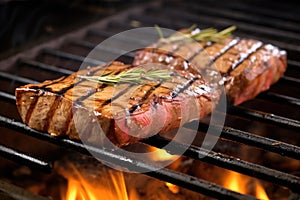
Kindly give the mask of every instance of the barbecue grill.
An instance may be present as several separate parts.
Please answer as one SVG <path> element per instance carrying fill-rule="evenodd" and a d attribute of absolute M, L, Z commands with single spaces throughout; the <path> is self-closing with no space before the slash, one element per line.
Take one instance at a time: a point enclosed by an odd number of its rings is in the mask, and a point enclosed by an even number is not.
<path fill-rule="evenodd" d="M 288 51 L 288 68 L 284 76 L 269 90 L 261 94 L 254 99 L 238 106 L 230 106 L 227 112 L 225 125 L 222 129 L 221 140 L 239 143 L 265 151 L 280 155 L 283 159 L 287 158 L 295 160 L 300 164 L 300 139 L 299 135 L 300 125 L 299 107 L 300 103 L 299 87 L 300 79 L 299 69 L 300 65 L 299 55 L 300 51 L 300 44 L 299 29 L 300 16 L 297 5 L 292 2 L 275 1 L 242 1 L 232 0 L 225 3 L 215 0 L 191 1 L 178 1 L 154 2 L 143 5 L 133 6 L 125 10 L 77 30 L 38 45 L 1 61 L 0 82 L 0 99 L 1 103 L 0 122 L 3 132 L 18 132 L 20 136 L 27 135 L 59 146 L 86 154 L 92 152 L 102 160 L 111 162 L 117 165 L 124 166 L 130 170 L 148 170 L 147 175 L 163 180 L 217 199 L 255 199 L 255 197 L 238 193 L 224 188 L 211 182 L 165 168 L 160 169 L 153 165 L 144 163 L 137 159 L 116 154 L 113 150 L 97 148 L 64 138 L 54 138 L 45 133 L 31 129 L 20 121 L 15 105 L 14 89 L 18 86 L 30 83 L 34 83 L 70 74 L 78 70 L 86 55 L 90 51 L 100 42 L 116 33 L 137 27 L 152 26 L 156 24 L 163 27 L 177 30 L 195 23 L 200 27 L 213 27 L 221 29 L 235 24 L 239 29 L 233 34 L 243 37 L 258 39 L 270 43 Z M 288 188 L 291 192 L 290 199 L 299 199 L 300 177 L 282 170 L 247 161 L 231 155 L 215 151 L 208 152 L 195 144 L 188 147 L 184 144 L 174 143 L 175 148 L 166 149 L 172 154 L 176 154 L 176 150 L 187 148 L 184 156 L 244 174 Z M 32 156 L 21 149 L 16 149 L 0 142 L 0 155 L 19 163 L 48 172 L 53 168 L 47 157 L 41 159 Z M 140 142 L 156 147 L 161 148 L 170 142 L 170 139 L 156 135 Z M 118 58 L 127 63 L 132 62 L 132 53 Z M 108 49 L 99 49 L 100 52 L 115 54 L 118 49 Z M 206 132 L 207 124 L 200 122 L 198 132 Z M 104 62 L 100 60 L 89 60 L 91 65 L 98 65 Z M 125 38 L 119 42 L 125 43 L 130 41 Z M 221 127 L 214 127 L 216 130 Z"/>

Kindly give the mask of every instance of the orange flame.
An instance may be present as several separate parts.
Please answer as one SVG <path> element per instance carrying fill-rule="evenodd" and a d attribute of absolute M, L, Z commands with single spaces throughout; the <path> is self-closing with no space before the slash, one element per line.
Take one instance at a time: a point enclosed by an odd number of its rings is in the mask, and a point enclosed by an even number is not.
<path fill-rule="evenodd" d="M 229 189 L 243 194 L 248 194 L 253 193 L 258 199 L 265 200 L 269 200 L 269 198 L 261 184 L 257 180 L 253 179 L 241 174 L 237 173 L 238 172 L 229 171 L 227 176 L 225 177 L 224 186 Z M 250 189 L 249 189 L 249 184 L 251 182 L 255 186 Z M 255 191 L 251 191 L 252 188 Z"/>
<path fill-rule="evenodd" d="M 256 183 L 256 189 L 255 187 L 256 193 L 256 197 L 259 199 L 265 200 L 269 200 L 268 196 L 266 192 L 262 186 L 262 185 L 257 182 Z"/>
<path fill-rule="evenodd" d="M 178 186 L 168 182 L 165 182 L 165 184 L 171 192 L 175 194 L 179 193 L 180 189 Z"/>
<path fill-rule="evenodd" d="M 153 151 L 151 152 L 153 153 L 150 159 L 153 161 L 164 161 L 175 160 L 180 156 L 176 155 L 172 155 L 168 153 L 163 149 L 161 149 L 154 147 L 150 146 L 152 147 L 149 147 L 149 151 Z"/>
<path fill-rule="evenodd" d="M 152 151 L 152 156 L 150 159 L 153 161 L 157 162 L 170 161 L 170 160 L 174 161 L 180 157 L 181 156 L 176 155 L 172 155 L 168 153 L 163 149 L 155 148 L 157 147 L 149 147 L 149 151 Z M 166 187 L 173 193 L 176 194 L 180 191 L 178 190 L 180 190 L 178 186 L 168 182 L 165 182 Z M 168 167 L 173 169 L 178 168 L 179 163 L 181 162 L 176 162 L 178 163 L 171 163 L 173 164 L 170 166 Z"/>
<path fill-rule="evenodd" d="M 72 174 L 67 174 L 63 175 L 68 179 L 68 187 L 66 193 L 62 194 L 62 200 L 96 200 L 100 199 L 115 200 L 129 200 L 128 196 L 125 183 L 124 177 L 122 172 L 113 172 L 109 169 L 105 175 L 104 174 L 105 178 L 97 177 L 90 180 L 85 177 L 73 166 Z"/>
<path fill-rule="evenodd" d="M 127 192 L 125 181 L 123 173 L 118 171 L 108 170 L 103 174 L 102 172 L 100 177 L 93 178 L 87 177 L 83 174 L 73 165 L 69 164 L 70 169 L 65 171 L 63 175 L 68 181 L 68 185 L 67 190 L 62 195 L 62 200 L 96 200 L 100 199 L 113 200 L 135 200 L 139 199 L 138 195 L 133 191 L 129 191 L 129 195 Z M 161 162 L 165 161 L 176 160 L 179 156 L 175 155 L 171 155 L 164 150 L 153 147 L 149 147 L 148 150 L 154 152 L 149 159 L 156 162 Z M 170 183 L 165 183 L 171 192 L 175 193 L 179 193 L 179 187 Z"/>

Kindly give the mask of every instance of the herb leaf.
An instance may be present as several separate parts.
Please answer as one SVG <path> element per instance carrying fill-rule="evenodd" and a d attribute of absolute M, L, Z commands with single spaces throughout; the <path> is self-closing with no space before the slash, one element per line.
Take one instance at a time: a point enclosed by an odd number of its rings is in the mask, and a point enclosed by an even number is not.
<path fill-rule="evenodd" d="M 141 84 L 148 80 L 149 81 L 159 81 L 166 80 L 171 78 L 170 72 L 168 70 L 160 69 L 152 69 L 148 71 L 145 71 L 141 69 L 137 69 L 135 68 L 136 69 L 131 69 L 127 71 L 124 71 L 118 74 L 112 74 L 112 72 L 110 72 L 103 74 L 99 76 L 83 76 L 79 75 L 78 77 L 80 78 L 87 79 L 87 80 L 99 83 L 100 82 L 106 84 L 113 85 L 119 83 L 120 83 Z"/>
<path fill-rule="evenodd" d="M 236 31 L 236 26 L 231 26 L 219 32 L 215 29 L 213 28 L 209 28 L 201 30 L 199 29 L 195 29 L 195 25 L 193 25 L 193 26 L 189 28 L 187 33 L 183 33 L 179 35 L 177 34 L 175 34 L 167 38 L 161 38 L 161 42 L 169 43 L 178 41 L 186 39 L 193 39 L 197 41 L 203 41 L 210 42 L 208 41 L 215 42 L 220 42 L 224 39 L 231 36 L 231 34 L 235 29 Z M 156 28 L 159 30 L 161 30 L 157 28 L 157 25 Z"/>

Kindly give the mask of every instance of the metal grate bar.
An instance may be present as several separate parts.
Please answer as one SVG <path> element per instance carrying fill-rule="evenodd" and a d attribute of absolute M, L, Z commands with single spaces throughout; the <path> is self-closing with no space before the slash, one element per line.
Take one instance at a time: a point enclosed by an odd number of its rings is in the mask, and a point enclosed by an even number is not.
<path fill-rule="evenodd" d="M 269 17 L 273 18 L 273 20 L 282 19 L 289 20 L 287 21 L 300 22 L 295 17 L 294 13 L 290 12 L 285 12 L 281 10 L 268 9 L 258 6 L 252 6 L 249 10 L 249 4 L 241 3 L 241 1 L 234 1 L 234 3 L 223 4 L 219 4 L 219 2 L 218 1 L 208 0 L 201 0 L 207 4 L 215 6 L 218 5 L 220 9 L 224 8 L 228 8 L 230 10 L 237 10 L 249 13 L 253 13 L 256 16 L 260 16 L 260 18 Z M 189 2 L 190 7 L 195 5 L 194 2 Z"/>
<path fill-rule="evenodd" d="M 16 150 L 10 147 L 5 146 L 0 144 L 0 155 L 5 158 L 10 160 L 30 167 L 39 169 L 45 172 L 46 172 L 50 173 L 52 169 L 52 163 L 47 162 L 29 155 L 26 155 L 28 154 Z"/>
<path fill-rule="evenodd" d="M 244 131 L 232 128 L 233 127 L 214 127 L 210 127 L 217 130 L 215 131 L 222 129 L 222 132 L 221 137 L 233 141 L 240 142 L 240 143 L 270 151 L 274 153 L 275 153 L 298 160 L 300 160 L 300 147 L 286 143 L 276 140 L 257 135 Z M 207 130 L 208 126 L 208 125 L 203 123 L 199 123 L 198 131 L 200 131 Z"/>
<path fill-rule="evenodd" d="M 255 16 L 254 12 L 248 13 L 244 16 L 245 10 L 249 10 L 253 7 L 249 3 L 250 9 L 240 2 L 236 5 L 231 5 L 215 4 L 221 9 L 219 13 L 212 15 L 218 9 L 206 7 L 201 7 L 194 1 L 185 8 L 181 9 L 180 4 L 175 3 L 169 7 L 167 3 L 161 3 L 164 13 L 156 8 L 146 10 L 141 14 L 131 14 L 129 18 L 119 20 L 115 23 L 108 24 L 107 29 L 110 30 L 110 24 L 119 28 L 130 27 L 128 20 L 134 19 L 148 25 L 163 24 L 171 28 L 182 27 L 182 25 L 188 25 L 193 22 L 200 22 L 202 26 L 219 26 L 221 27 L 236 24 L 239 28 L 238 32 L 240 36 L 248 36 L 254 34 L 251 37 L 275 44 L 289 51 L 289 57 L 293 57 L 296 60 L 289 60 L 288 64 L 294 67 L 289 73 L 293 76 L 293 71 L 300 66 L 296 56 L 300 51 L 300 39 L 295 32 L 300 29 L 292 26 L 298 22 L 287 10 L 280 11 L 279 15 L 288 16 L 291 20 L 284 24 L 280 30 L 276 29 L 284 20 L 273 21 L 268 19 L 275 19 L 280 18 L 275 11 L 269 8 L 262 8 L 254 7 L 260 11 L 260 15 L 265 16 L 271 16 L 260 21 L 256 19 L 250 19 L 245 16 Z M 33 137 L 87 154 L 86 148 L 98 155 L 100 159 L 120 165 L 125 166 L 132 170 L 143 169 L 158 170 L 148 173 L 148 175 L 204 194 L 219 199 L 255 199 L 252 197 L 243 195 L 230 191 L 219 186 L 200 179 L 166 169 L 160 169 L 150 164 L 141 162 L 137 160 L 117 154 L 111 150 L 106 150 L 84 145 L 78 142 L 68 139 L 51 137 L 49 134 L 33 130 L 24 124 L 2 116 L 0 116 L 0 125 L 15 130 Z M 295 176 L 255 164 L 250 163 L 239 159 L 215 152 L 208 152 L 201 148 L 194 146 L 188 147 L 183 144 L 174 144 L 174 155 L 177 149 L 183 148 L 188 149 L 185 155 L 198 160 L 200 155 L 207 155 L 201 161 L 236 171 L 281 185 L 288 187 L 294 191 L 298 190 L 300 186 L 300 178 Z M 256 135 L 229 127 L 223 127 L 221 137 L 248 145 L 260 148 L 285 156 L 299 160 L 300 156 L 300 147 Z M 239 106 L 234 106 L 228 111 L 235 114 L 235 115 L 257 120 L 260 122 L 265 122 L 299 130 L 300 121 L 291 119 L 265 112 Z M 268 100 L 274 100 L 295 105 L 300 105 L 299 99 L 274 92 L 268 91 L 258 97 Z M 22 60 L 19 62 L 25 64 L 45 70 L 66 74 L 70 74 L 74 72 L 31 60 Z M 61 58 L 83 63 L 85 57 L 65 52 L 58 50 L 46 49 L 43 53 Z M 156 135 L 151 138 L 143 141 L 157 147 L 162 147 L 171 141 Z M 109 37 L 114 34 L 106 30 L 105 32 L 102 26 L 102 30 L 98 29 L 87 31 L 87 34 L 94 34 L 103 37 Z M 95 44 L 84 41 L 71 40 L 70 43 L 92 49 L 96 47 Z M 285 76 L 280 82 L 288 85 L 297 84 L 300 82 L 296 77 Z M 5 73 L 0 76 L 20 82 L 27 83 L 33 80 L 13 75 L 8 77 Z M 0 92 L 0 97 L 12 101 L 16 100 L 14 96 L 4 92 Z M 99 48 L 100 51 L 120 54 L 120 50 L 109 48 Z M 129 42 L 141 43 L 146 42 L 135 38 L 124 38 L 120 41 Z M 92 59 L 86 61 L 93 65 L 105 64 L 100 61 Z M 201 131 L 205 130 L 205 125 L 200 124 Z M 164 20 L 165 16 L 173 21 Z M 232 7 L 235 9 L 230 16 Z M 212 5 L 218 1 L 213 1 Z M 255 5 L 260 5 L 258 1 Z M 181 14 L 179 18 L 178 10 Z"/>
<path fill-rule="evenodd" d="M 298 129 L 300 128 L 300 121 L 280 116 L 274 114 L 256 110 L 249 108 L 248 108 L 241 106 L 231 106 L 229 110 L 228 111 L 229 114 L 233 114 L 239 116 L 241 116 L 252 117 L 256 119 L 265 120 L 269 122 L 274 123 L 281 125 L 283 125 L 289 128 L 293 128 Z"/>
<path fill-rule="evenodd" d="M 209 15 L 201 14 L 201 12 L 197 12 L 197 14 L 179 9 L 175 9 L 171 10 L 169 8 L 165 8 L 167 9 L 163 12 L 163 14 L 170 15 L 175 18 L 177 18 L 180 16 L 180 21 L 186 20 L 187 22 L 192 21 L 198 22 L 200 18 L 202 20 L 200 21 L 209 24 L 213 23 L 212 22 L 221 26 L 229 26 L 235 24 L 239 29 L 245 31 L 243 32 L 261 34 L 267 36 L 271 38 L 272 35 L 273 39 L 275 37 L 295 40 L 296 44 L 299 40 L 299 35 L 295 33 L 289 31 L 281 30 L 275 29 L 277 28 L 268 27 L 260 25 L 255 25 L 236 20 L 226 18 L 222 18 L 214 15 Z M 161 18 L 159 21 L 156 15 L 155 14 L 160 11 L 158 10 L 154 13 L 150 13 L 147 15 L 143 15 L 143 16 L 135 14 L 130 15 L 131 20 L 132 19 L 137 19 L 140 21 L 146 21 L 149 23 L 153 22 L 153 26 L 158 20 L 161 24 Z M 179 15 L 178 16 L 178 12 L 181 12 L 181 15 Z M 168 22 L 169 24 L 172 22 Z"/>
<path fill-rule="evenodd" d="M 288 187 L 293 190 L 300 187 L 300 178 L 295 176 L 284 173 L 258 165 L 246 162 L 233 157 L 218 153 L 214 152 L 210 152 L 195 146 L 188 147 L 184 144 L 177 143 L 175 142 L 173 147 L 165 150 L 172 154 L 176 154 L 176 150 L 175 152 L 174 149 L 187 149 L 184 155 L 196 159 L 198 159 L 203 156 L 202 161 L 217 165 L 224 168 L 233 170 L 268 181 L 273 182 L 274 180 L 278 184 Z M 34 130 L 25 125 L 24 124 L 5 117 L 0 116 L 0 123 L 1 125 L 21 132 L 31 136 L 36 137 L 49 142 L 53 142 L 60 145 L 70 148 L 69 143 L 78 144 L 78 142 L 67 139 L 53 137 L 48 134 Z M 170 142 L 170 141 L 157 135 L 150 138 L 142 141 L 148 144 L 161 148 Z"/>
<path fill-rule="evenodd" d="M 0 97 L 3 98 L 7 99 L 11 101 L 15 101 L 16 99 L 17 98 L 13 95 L 5 92 L 0 91 Z"/>
<path fill-rule="evenodd" d="M 249 6 L 249 2 L 251 2 L 250 6 L 251 5 L 256 6 L 260 6 L 264 8 L 266 10 L 270 10 L 274 9 L 278 10 L 279 9 L 286 13 L 293 13 L 296 15 L 294 16 L 299 16 L 298 7 L 294 7 L 299 4 L 295 4 L 295 1 L 288 0 L 282 1 L 277 1 L 273 3 L 268 5 L 269 6 L 264 6 L 265 4 L 258 0 L 254 1 L 247 1 Z"/>
<path fill-rule="evenodd" d="M 32 193 L 20 187 L 10 184 L 3 180 L 0 180 L 0 196 L 2 200 L 49 200 L 49 198 L 47 197 L 43 197 Z"/>
<path fill-rule="evenodd" d="M 248 132 L 235 129 L 231 127 L 223 127 L 225 128 L 221 128 L 222 129 L 222 133 L 221 137 L 224 138 L 242 143 L 248 145 L 260 148 L 285 156 L 296 159 L 300 159 L 300 147 L 299 147 L 279 141 L 256 135 Z M 0 92 L 0 97 L 8 99 L 12 101 L 15 101 L 15 96 L 4 92 Z M 198 131 L 202 131 L 208 129 L 208 125 L 203 123 L 199 123 L 198 130 Z M 188 124 L 186 127 L 189 128 Z M 220 129 L 220 126 L 219 128 L 215 128 Z"/>
<path fill-rule="evenodd" d="M 205 13 L 205 14 L 210 15 L 214 12 L 214 16 L 219 16 L 223 18 L 238 19 L 239 21 L 243 21 L 257 25 L 259 24 L 262 25 L 271 27 L 275 27 L 287 30 L 296 31 L 300 31 L 298 24 L 290 21 L 279 19 L 274 20 L 272 17 L 267 17 L 259 18 L 258 19 L 257 14 L 249 13 L 247 12 L 229 9 L 225 7 L 212 7 L 211 5 L 203 4 L 200 5 L 194 4 L 192 6 L 187 4 L 180 4 L 172 2 L 173 3 L 167 3 L 166 7 L 170 8 L 171 7 L 187 9 L 190 11 Z"/>
<path fill-rule="evenodd" d="M 300 46 L 295 44 L 285 42 L 281 42 L 277 40 L 273 39 L 273 32 L 269 30 L 269 35 L 270 33 L 272 37 L 263 35 L 255 36 L 257 32 L 250 29 L 249 30 L 248 24 L 243 23 L 242 28 L 239 24 L 238 26 L 239 36 L 249 37 L 251 33 L 251 38 L 265 41 L 273 44 L 290 51 L 300 51 Z M 178 19 L 178 21 L 182 21 L 184 20 L 187 25 L 191 24 L 192 23 L 199 22 L 199 25 L 204 26 L 212 26 L 212 23 L 218 26 L 229 26 L 236 23 L 225 21 L 222 19 L 214 19 L 213 17 L 205 15 L 199 18 L 199 15 L 185 12 L 180 15 L 180 19 Z M 163 26 L 165 26 L 174 28 L 175 24 L 173 23 L 178 23 L 176 20 L 171 22 L 169 22 L 166 24 L 162 23 L 161 19 L 158 20 L 157 16 L 142 16 L 134 14 L 130 16 L 132 20 L 137 20 L 143 23 L 143 25 L 154 26 L 152 25 L 158 22 Z M 160 14 L 165 14 L 167 16 L 165 17 L 161 17 L 162 19 L 164 18 L 171 17 L 178 18 L 178 11 L 172 11 L 166 8 L 163 13 L 160 12 Z M 119 26 L 123 26 L 123 24 L 119 23 Z M 245 27 L 247 31 L 242 31 Z M 287 39 L 285 38 L 283 33 L 282 38 Z M 272 31 L 276 32 L 275 30 Z M 114 25 L 117 26 L 117 24 Z M 201 19 L 200 21 L 198 20 Z"/>
<path fill-rule="evenodd" d="M 291 60 L 289 59 L 287 62 L 289 66 L 300 67 L 300 62 L 299 61 Z"/>
<path fill-rule="evenodd" d="M 259 36 L 255 36 L 254 34 L 247 32 L 242 33 L 244 32 L 239 31 L 238 35 L 242 37 L 252 38 L 253 39 L 262 40 L 266 43 L 270 43 L 275 45 L 288 51 L 290 55 L 293 54 L 297 55 L 298 52 L 300 52 L 300 45 L 297 45 L 292 43 L 282 42 L 278 40 L 272 39 L 272 37 Z M 173 22 L 172 20 L 172 24 L 164 24 L 159 21 L 159 24 L 156 20 L 149 22 L 150 21 L 141 20 L 141 18 L 132 18 L 132 20 L 136 20 L 142 23 L 143 26 L 153 26 L 153 23 L 156 23 L 160 25 L 164 27 L 170 27 L 170 25 L 173 29 L 175 25 L 173 23 L 177 23 L 178 22 Z M 201 19 L 201 23 L 199 22 L 200 27 L 208 26 L 208 27 L 212 26 L 210 19 L 205 22 L 206 21 Z M 134 28 L 130 26 L 122 23 L 116 22 L 114 22 L 114 26 L 119 27 L 125 27 L 125 25 L 127 29 L 132 28 Z M 196 17 L 195 19 L 187 20 L 187 22 L 185 22 L 185 27 L 190 25 L 192 20 L 193 22 L 197 21 Z M 220 25 L 219 23 L 219 26 L 228 26 L 232 24 L 230 24 Z M 164 13 L 169 11 L 165 10 Z M 182 26 L 179 27 L 182 28 Z M 198 19 L 199 21 L 199 16 Z M 216 23 L 218 22 L 213 22 Z"/>
<path fill-rule="evenodd" d="M 287 31 L 282 29 L 278 29 L 274 24 L 272 25 L 266 26 L 265 24 L 261 24 L 261 19 L 259 19 L 259 23 L 250 24 L 249 22 L 244 22 L 241 18 L 240 20 L 240 16 L 232 18 L 227 17 L 228 13 L 227 12 L 226 16 L 224 11 L 217 12 L 215 11 L 216 9 L 210 7 L 210 9 L 202 5 L 200 6 L 195 5 L 197 6 L 189 7 L 189 12 L 193 12 L 200 16 L 207 16 L 211 17 L 216 20 L 221 20 L 228 23 L 237 25 L 239 27 L 244 29 L 245 30 L 254 31 L 260 33 L 271 35 L 275 35 L 281 37 L 299 40 L 299 38 L 295 32 L 296 31 Z M 253 21 L 256 19 L 254 18 L 250 18 L 244 14 L 243 16 Z M 234 12 L 230 11 L 230 15 L 234 16 Z M 270 22 L 273 23 L 277 23 L 277 21 L 273 21 L 275 22 Z M 288 20 L 285 24 L 289 24 Z M 213 15 L 211 13 L 217 13 Z M 178 7 L 176 8 L 180 8 L 182 7 Z M 283 26 L 285 25 L 280 25 Z"/>
<path fill-rule="evenodd" d="M 56 66 L 44 64 L 44 63 L 29 59 L 23 58 L 19 60 L 18 61 L 19 64 L 24 64 L 39 68 L 45 70 L 59 73 L 67 75 L 69 75 L 75 72 L 67 69 L 61 68 L 60 68 Z"/>
<path fill-rule="evenodd" d="M 295 83 L 299 83 L 298 84 L 300 83 L 300 79 L 288 76 L 285 76 L 281 77 L 281 80 L 287 81 Z"/>
<path fill-rule="evenodd" d="M 133 171 L 142 170 L 146 170 L 151 171 L 145 174 L 153 177 L 158 178 L 164 181 L 170 182 L 179 186 L 192 190 L 196 192 L 200 192 L 205 195 L 215 198 L 225 198 L 245 200 L 256 199 L 256 198 L 247 195 L 243 195 L 224 188 L 218 185 L 184 174 L 180 173 L 164 168 L 160 168 L 152 164 L 139 161 L 135 159 L 130 158 L 123 155 L 119 155 L 114 151 L 106 149 L 100 149 L 92 146 L 84 145 L 78 142 L 68 139 L 53 137 L 48 134 L 34 130 L 23 124 L 12 119 L 0 116 L 0 125 L 10 128 L 23 133 L 30 136 L 41 139 L 45 141 L 65 147 L 82 153 L 89 154 L 89 152 L 93 152 L 93 155 L 97 155 L 99 159 L 125 167 Z"/>
<path fill-rule="evenodd" d="M 92 43 L 92 42 L 80 40 L 68 40 L 69 43 L 77 45 L 83 47 L 90 49 L 93 49 L 97 47 L 97 44 Z"/>
<path fill-rule="evenodd" d="M 11 80 L 23 83 L 29 84 L 33 84 L 38 83 L 38 82 L 31 79 L 22 77 L 15 75 L 4 72 L 0 72 L 0 77 L 2 78 Z"/>
<path fill-rule="evenodd" d="M 260 165 L 250 163 L 231 156 L 211 151 L 206 150 L 196 146 L 188 146 L 184 144 L 173 141 L 170 144 L 170 140 L 164 138 L 158 135 L 155 135 L 150 138 L 142 141 L 145 143 L 159 148 L 164 148 L 164 146 L 168 145 L 168 149 L 164 149 L 169 153 L 174 154 L 178 151 L 182 151 L 185 149 L 187 149 L 184 154 L 184 155 L 188 157 L 215 165 L 224 168 L 235 171 L 267 181 L 274 183 L 274 182 L 278 184 L 289 188 L 292 190 L 297 190 L 300 186 L 300 178 L 296 176 L 285 173 L 272 169 L 264 167 Z"/>
<path fill-rule="evenodd" d="M 88 63 L 94 65 L 101 65 L 105 64 L 104 62 L 97 60 L 86 57 L 85 59 L 85 57 L 73 54 L 61 51 L 52 49 L 44 49 L 42 53 L 45 54 L 47 54 L 61 58 L 67 59 L 69 60 L 73 60 L 79 62 L 83 62 Z"/>
<path fill-rule="evenodd" d="M 127 37 L 123 35 L 118 35 L 118 37 L 116 37 L 116 39 L 124 41 L 131 43 L 131 42 L 145 46 L 148 46 L 149 44 L 149 42 L 137 39 L 133 37 Z M 113 33 L 108 31 L 104 31 L 96 29 L 90 29 L 88 32 L 88 34 L 99 36 L 107 38 L 112 36 L 116 33 Z"/>
<path fill-rule="evenodd" d="M 280 94 L 273 92 L 267 92 L 265 93 L 264 93 L 256 97 L 256 98 L 260 98 L 265 99 L 271 101 L 275 101 L 285 103 L 287 103 L 299 106 L 300 104 L 300 99 L 293 97 L 281 94 Z"/>
<path fill-rule="evenodd" d="M 100 51 L 104 51 L 109 53 L 119 55 L 123 55 L 127 56 L 131 58 L 134 58 L 135 54 L 134 52 L 127 53 L 127 51 L 121 49 L 117 49 L 108 47 L 109 46 L 104 47 L 100 45 L 99 46 L 93 43 L 87 41 L 79 40 L 71 40 L 70 43 L 73 44 L 83 47 L 91 49 L 95 49 Z"/>

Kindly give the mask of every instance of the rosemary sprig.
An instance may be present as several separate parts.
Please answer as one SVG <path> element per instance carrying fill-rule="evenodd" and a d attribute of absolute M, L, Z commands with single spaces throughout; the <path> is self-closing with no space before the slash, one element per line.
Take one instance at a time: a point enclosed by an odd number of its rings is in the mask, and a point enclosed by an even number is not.
<path fill-rule="evenodd" d="M 195 25 L 193 25 L 193 26 L 189 28 L 187 33 L 183 33 L 179 35 L 177 34 L 175 34 L 167 38 L 161 38 L 161 42 L 169 43 L 178 41 L 186 39 L 193 39 L 197 41 L 202 41 L 209 42 L 207 41 L 216 42 L 220 42 L 224 39 L 231 36 L 231 34 L 235 29 L 236 31 L 236 26 L 231 26 L 219 32 L 215 29 L 213 28 L 209 28 L 201 30 L 199 29 L 195 29 Z M 156 25 L 156 29 L 158 29 L 157 27 Z"/>
<path fill-rule="evenodd" d="M 152 69 L 148 71 L 145 71 L 141 69 L 129 69 L 131 70 L 120 72 L 122 73 L 116 74 L 112 74 L 112 72 L 108 72 L 99 76 L 77 76 L 80 78 L 87 79 L 87 80 L 99 83 L 100 82 L 106 84 L 113 85 L 119 83 L 120 83 L 141 84 L 148 80 L 149 81 L 159 81 L 166 80 L 171 78 L 170 72 L 168 70 L 160 69 Z"/>
<path fill-rule="evenodd" d="M 154 26 L 156 29 L 160 38 L 164 38 L 163 34 L 160 27 L 156 24 Z"/>

